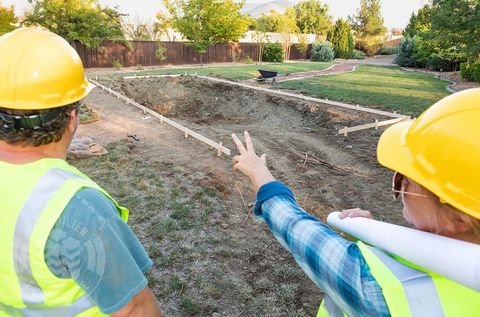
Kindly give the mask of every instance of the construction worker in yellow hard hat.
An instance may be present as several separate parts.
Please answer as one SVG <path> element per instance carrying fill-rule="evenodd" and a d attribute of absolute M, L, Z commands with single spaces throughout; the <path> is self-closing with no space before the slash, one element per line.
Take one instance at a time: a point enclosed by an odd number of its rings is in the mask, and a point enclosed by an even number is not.
<path fill-rule="evenodd" d="M 88 94 L 88 86 L 81 60 L 76 52 L 64 39 L 44 29 L 32 28 L 21 28 L 0 37 L 0 246 L 0 316 L 161 316 L 159 305 L 148 287 L 144 272 L 152 266 L 152 262 L 139 242 L 127 225 L 128 210 L 121 206 L 106 192 L 86 176 L 65 161 L 67 150 L 78 125 L 79 102 Z"/>
<path fill-rule="evenodd" d="M 235 167 L 249 177 L 257 191 L 255 214 L 266 222 L 274 235 L 293 255 L 296 261 L 325 294 L 317 316 L 480 316 L 480 292 L 433 272 L 360 242 L 356 243 L 346 240 L 300 207 L 289 188 L 276 181 L 266 166 L 264 157 L 256 156 L 249 134 L 245 133 L 246 146 L 233 134 L 233 138 L 240 152 L 234 159 Z M 395 197 L 402 197 L 404 217 L 418 229 L 455 239 L 450 241 L 463 245 L 465 241 L 477 245 L 480 253 L 480 152 L 480 89 L 471 89 L 446 97 L 427 110 L 417 119 L 399 123 L 389 128 L 382 134 L 378 146 L 378 159 L 381 164 L 395 171 L 392 188 Z M 372 217 L 368 211 L 356 208 L 343 211 L 339 217 Z M 458 268 L 472 264 L 459 263 Z"/>

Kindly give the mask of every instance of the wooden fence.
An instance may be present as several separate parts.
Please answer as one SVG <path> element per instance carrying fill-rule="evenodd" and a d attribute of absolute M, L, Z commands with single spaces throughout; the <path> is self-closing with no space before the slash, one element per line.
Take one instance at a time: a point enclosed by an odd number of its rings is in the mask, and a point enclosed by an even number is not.
<path fill-rule="evenodd" d="M 112 61 L 117 60 L 122 66 L 127 67 L 142 65 L 142 66 L 196 64 L 200 64 L 234 62 L 240 62 L 244 61 L 249 57 L 255 60 L 258 54 L 258 44 L 252 43 L 233 43 L 217 44 L 208 48 L 206 53 L 202 54 L 197 53 L 188 43 L 180 42 L 164 42 L 160 43 L 166 48 L 164 55 L 166 60 L 160 61 L 156 56 L 156 52 L 158 48 L 158 42 L 146 41 L 130 41 L 130 46 L 113 42 L 108 42 L 102 47 L 98 49 L 89 49 L 83 45 L 77 42 L 72 44 L 82 59 L 84 66 L 88 68 L 99 67 L 113 67 Z M 291 46 L 290 60 L 304 59 L 309 57 L 299 51 L 295 45 Z"/>

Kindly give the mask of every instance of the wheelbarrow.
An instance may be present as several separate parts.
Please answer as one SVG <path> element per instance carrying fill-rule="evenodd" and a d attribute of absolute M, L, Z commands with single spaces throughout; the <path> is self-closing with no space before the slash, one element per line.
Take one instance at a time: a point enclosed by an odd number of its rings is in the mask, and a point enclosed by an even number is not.
<path fill-rule="evenodd" d="M 259 74 L 260 72 L 260 76 L 258 76 L 256 80 L 260 82 L 268 82 L 272 83 L 275 82 L 275 79 L 278 74 L 278 72 L 258 69 Z"/>

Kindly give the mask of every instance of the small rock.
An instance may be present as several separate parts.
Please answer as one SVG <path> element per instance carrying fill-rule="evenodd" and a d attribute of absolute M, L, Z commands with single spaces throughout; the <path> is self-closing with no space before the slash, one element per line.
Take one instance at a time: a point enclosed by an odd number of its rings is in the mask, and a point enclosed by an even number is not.
<path fill-rule="evenodd" d="M 221 314 L 216 312 L 214 312 L 213 314 L 212 312 L 212 317 L 221 317 Z"/>
<path fill-rule="evenodd" d="M 225 223 L 222 223 L 221 226 L 224 230 L 225 229 L 229 228 L 229 224 Z"/>
<path fill-rule="evenodd" d="M 352 149 L 354 147 L 351 145 L 346 145 L 347 150 L 348 149 Z"/>

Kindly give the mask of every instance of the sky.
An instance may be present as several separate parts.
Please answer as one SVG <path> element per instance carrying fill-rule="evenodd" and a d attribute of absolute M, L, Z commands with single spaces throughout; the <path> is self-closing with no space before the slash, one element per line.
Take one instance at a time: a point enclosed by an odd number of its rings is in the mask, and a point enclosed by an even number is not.
<path fill-rule="evenodd" d="M 427 0 L 382 0 L 382 14 L 387 28 L 404 28 L 407 24 L 412 12 L 418 10 Z M 151 21 L 155 20 L 155 13 L 161 10 L 162 7 L 161 0 L 99 0 L 103 5 L 114 6 L 118 6 L 121 12 L 129 14 L 132 18 L 136 16 L 140 17 L 142 20 Z M 335 19 L 342 17 L 346 18 L 349 15 L 353 15 L 359 7 L 360 0 L 321 0 L 321 2 L 328 5 L 330 9 L 330 15 Z M 28 0 L 1 0 L 2 5 L 15 5 L 17 15 L 22 15 L 23 11 L 28 7 Z M 269 2 L 272 0 L 247 0 L 246 3 L 264 3 Z M 289 0 L 295 3 L 299 1 Z"/>

